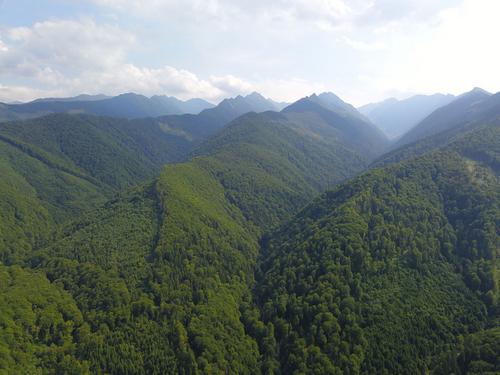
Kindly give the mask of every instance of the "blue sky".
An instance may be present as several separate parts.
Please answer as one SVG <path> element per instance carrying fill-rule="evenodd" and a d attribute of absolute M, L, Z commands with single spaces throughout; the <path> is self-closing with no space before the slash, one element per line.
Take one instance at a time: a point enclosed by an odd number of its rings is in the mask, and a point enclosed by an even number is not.
<path fill-rule="evenodd" d="M 215 102 L 225 97 L 257 91 L 276 100 L 292 101 L 315 92 L 332 91 L 353 104 L 359 105 L 393 96 L 401 98 L 417 93 L 427 94 L 437 92 L 458 94 L 477 86 L 496 92 L 500 87 L 500 52 L 498 47 L 500 0 L 177 0 L 0 0 L 0 101 L 29 100 L 39 97 L 103 93 L 111 95 L 132 91 L 147 95 L 160 94 L 173 95 L 183 99 L 199 97 Z"/>

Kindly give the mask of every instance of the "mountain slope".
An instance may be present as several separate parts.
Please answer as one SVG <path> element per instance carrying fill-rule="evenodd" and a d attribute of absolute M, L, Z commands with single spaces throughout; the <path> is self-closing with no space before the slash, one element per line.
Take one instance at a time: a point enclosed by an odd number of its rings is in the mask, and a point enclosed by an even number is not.
<path fill-rule="evenodd" d="M 342 101 L 336 96 L 330 93 L 317 96 L 315 95 L 301 99 L 287 107 L 282 111 L 291 121 L 313 126 L 323 126 L 324 128 L 333 129 L 336 133 L 337 140 L 345 146 L 362 155 L 370 159 L 379 155 L 384 151 L 388 144 L 387 138 L 381 132 L 350 105 Z"/>
<path fill-rule="evenodd" d="M 406 144 L 411 143 L 429 136 L 434 135 L 471 121 L 477 121 L 481 120 L 486 108 L 484 110 L 481 104 L 489 99 L 492 95 L 477 87 L 471 91 L 461 95 L 450 103 L 436 110 L 412 128 L 395 143 L 394 148 Z"/>
<path fill-rule="evenodd" d="M 0 230 L 3 234 L 0 248 L 1 258 L 4 262 L 12 262 L 48 240 L 49 236 L 55 225 L 97 206 L 120 190 L 137 184 L 157 174 L 165 163 L 178 161 L 184 158 L 201 139 L 202 135 L 189 133 L 189 129 L 179 129 L 171 127 L 162 119 L 123 120 L 82 115 L 53 114 L 37 119 L 0 124 L 0 165 L 4 176 L 0 183 L 3 194 L 0 203 L 2 207 Z M 245 110 L 249 108 L 241 108 L 232 112 L 235 116 L 238 110 Z"/>
<path fill-rule="evenodd" d="M 257 93 L 253 93 L 244 97 L 240 96 L 233 98 L 225 99 L 214 108 L 207 109 L 196 115 L 166 116 L 159 119 L 170 128 L 189 133 L 199 142 L 211 135 L 238 117 L 249 112 L 256 112 L 275 111 L 279 108 L 275 103 Z"/>
<path fill-rule="evenodd" d="M 433 95 L 417 95 L 403 100 L 399 100 L 392 98 L 379 103 L 373 103 L 358 108 L 359 111 L 366 116 L 380 129 L 390 138 L 396 138 L 402 135 L 434 111 L 439 108 L 449 103 L 456 98 L 452 95 L 435 94 Z"/>
<path fill-rule="evenodd" d="M 498 319 L 499 288 L 498 263 L 500 203 L 499 184 L 500 126 L 490 125 L 464 135 L 445 147 L 415 159 L 367 173 L 323 195 L 268 239 L 264 246 L 257 292 L 264 322 L 271 326 L 277 346 L 262 355 L 276 359 L 283 373 L 320 371 L 326 373 L 424 373 L 433 367 L 433 358 L 458 344 L 458 335 L 477 331 Z"/>
<path fill-rule="evenodd" d="M 0 261 L 9 263 L 16 262 L 33 249 L 49 241 L 52 231 L 65 220 L 77 217 L 84 211 L 96 208 L 122 189 L 133 186 L 157 174 L 165 163 L 178 160 L 187 154 L 191 148 L 191 144 L 184 136 L 166 132 L 157 121 L 148 119 L 131 121 L 80 115 L 53 114 L 45 117 L 24 121 L 0 124 L 0 169 L 2 177 L 0 181 Z"/>
<path fill-rule="evenodd" d="M 433 121 L 437 117 L 442 119 L 446 118 L 446 122 L 443 122 L 445 130 L 441 132 L 438 127 L 431 132 L 437 131 L 438 133 L 422 138 L 394 149 L 375 160 L 372 166 L 380 166 L 390 164 L 421 155 L 427 152 L 445 145 L 453 141 L 456 137 L 460 137 L 464 133 L 472 131 L 487 124 L 500 124 L 500 93 L 486 97 L 483 101 L 473 104 L 471 108 L 466 106 L 458 105 L 448 107 L 445 113 L 439 113 L 447 107 L 440 109 L 428 117 L 422 124 L 440 124 Z M 468 94 L 461 103 L 468 102 Z"/>
<path fill-rule="evenodd" d="M 259 373 L 262 365 L 257 341 L 245 328 L 250 321 L 254 332 L 259 321 L 251 318 L 257 312 L 251 305 L 254 268 L 258 254 L 260 233 L 288 218 L 318 192 L 361 170 L 366 160 L 330 137 L 321 138 L 314 131 L 327 132 L 322 128 L 302 128 L 301 123 L 291 123 L 284 114 L 269 112 L 263 114 L 250 113 L 237 119 L 199 147 L 190 161 L 166 166 L 157 179 L 108 203 L 102 208 L 65 227 L 61 238 L 35 253 L 29 260 L 31 265 L 45 270 L 50 281 L 63 285 L 75 299 L 85 321 L 91 326 L 90 343 L 82 348 L 79 360 L 88 361 L 92 372 L 102 371 L 114 374 L 141 369 L 145 372 L 175 373 L 180 371 L 214 373 L 223 372 L 249 374 Z"/>
<path fill-rule="evenodd" d="M 19 122 L 4 123 L 0 124 L 0 135 L 5 139 L 30 145 L 65 161 L 75 169 L 79 169 L 96 179 L 116 189 L 134 185 L 158 172 L 163 164 L 183 158 L 189 149 L 189 141 L 185 136 L 169 133 L 162 128 L 160 123 L 150 120 L 141 120 L 131 121 L 80 115 L 53 114 L 45 117 Z"/>

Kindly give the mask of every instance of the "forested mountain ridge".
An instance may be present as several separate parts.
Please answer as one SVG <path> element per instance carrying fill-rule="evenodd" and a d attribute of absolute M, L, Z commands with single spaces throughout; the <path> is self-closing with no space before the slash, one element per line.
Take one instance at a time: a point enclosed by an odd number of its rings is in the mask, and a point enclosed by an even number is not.
<path fill-rule="evenodd" d="M 165 132 L 157 122 L 149 119 L 132 121 L 81 115 L 54 114 L 36 119 L 0 124 L 0 167 L 2 178 L 0 182 L 0 260 L 9 263 L 29 252 L 33 246 L 38 246 L 49 240 L 52 231 L 57 224 L 76 217 L 87 210 L 96 208 L 121 190 L 135 185 L 156 175 L 161 169 L 164 163 L 178 160 L 187 154 L 191 148 L 191 144 L 184 136 Z"/>
<path fill-rule="evenodd" d="M 206 138 L 214 134 L 226 125 L 240 116 L 250 112 L 257 112 L 276 111 L 281 107 L 280 104 L 265 98 L 259 94 L 255 92 L 246 96 L 238 96 L 234 98 L 225 99 L 214 108 L 207 109 L 201 112 L 197 115 L 164 116 L 159 118 L 168 128 L 175 129 L 192 135 L 193 139 L 199 143 Z"/>
<path fill-rule="evenodd" d="M 388 99 L 382 102 L 368 104 L 357 109 L 366 116 L 390 138 L 395 139 L 401 136 L 435 110 L 449 103 L 456 98 L 452 95 L 435 94 L 433 95 L 416 95 L 403 100 L 398 100 L 394 98 Z"/>
<path fill-rule="evenodd" d="M 7 374 L 23 374 L 40 373 L 42 368 L 48 373 L 74 373 L 89 374 L 89 368 L 87 363 L 75 359 L 76 349 L 74 334 L 81 329 L 83 324 L 82 316 L 71 295 L 48 281 L 43 273 L 24 269 L 18 266 L 8 267 L 0 264 L 0 352 L 2 353 L 0 361 L 0 372 Z"/>
<path fill-rule="evenodd" d="M 54 114 L 30 120 L 0 124 L 0 143 L 5 152 L 3 157 L 4 173 L 3 218 L 0 225 L 4 225 L 3 260 L 7 261 L 14 252 L 14 248 L 22 243 L 20 254 L 30 250 L 32 245 L 46 241 L 53 226 L 88 209 L 95 208 L 119 190 L 133 186 L 156 175 L 165 163 L 181 160 L 212 131 L 224 125 L 224 118 L 228 119 L 250 109 L 261 110 L 270 103 L 257 93 L 247 96 L 225 101 L 219 107 L 203 112 L 199 117 L 208 116 L 217 127 L 200 130 L 196 127 L 176 128 L 168 124 L 165 118 L 129 120 L 81 115 Z M 286 146 L 292 149 L 306 148 L 311 159 L 297 171 L 282 169 L 280 173 L 294 175 L 318 171 L 313 188 L 299 178 L 278 183 L 283 191 L 309 192 L 295 202 L 295 207 L 299 207 L 316 192 L 352 175 L 367 165 L 368 159 L 364 156 L 355 154 L 339 142 L 333 128 L 327 126 L 322 130 L 320 125 L 294 124 L 288 121 L 288 126 L 310 134 L 303 139 L 326 137 L 325 142 L 313 141 L 323 149 L 317 153 L 314 148 L 295 133 L 295 140 Z M 282 219 L 283 211 L 292 212 L 292 206 L 285 208 L 289 204 L 283 201 L 270 216 Z M 255 117 L 253 121 L 265 123 L 270 114 L 261 118 Z M 261 134 L 255 141 L 263 143 L 266 139 Z M 255 155 L 270 153 L 262 148 Z M 286 118 L 276 114 L 280 121 L 287 122 Z M 263 216 L 259 220 L 271 220 Z M 249 151 L 246 158 L 253 157 Z M 271 142 L 270 148 L 277 146 Z M 325 164 L 333 161 L 330 167 Z"/>
<path fill-rule="evenodd" d="M 267 240 L 264 246 L 257 293 L 264 323 L 273 325 L 277 347 L 271 350 L 283 373 L 320 371 L 324 373 L 423 373 L 433 368 L 440 354 L 456 346 L 459 340 L 457 336 L 475 332 L 498 322 L 499 284 L 498 274 L 499 222 L 499 164 L 500 126 L 490 125 L 466 134 L 444 148 L 402 163 L 371 171 L 323 195 Z M 483 370 L 498 369 L 494 361 L 482 365 Z"/>
<path fill-rule="evenodd" d="M 303 98 L 285 108 L 282 112 L 293 122 L 301 123 L 305 125 L 309 124 L 320 125 L 336 130 L 338 141 L 356 152 L 369 158 L 373 158 L 383 153 L 388 145 L 388 141 L 384 134 L 372 124 L 352 106 L 344 102 L 332 93 L 326 93 L 318 96 L 314 95 Z"/>
<path fill-rule="evenodd" d="M 76 168 L 80 168 L 93 177 L 117 189 L 132 186 L 158 173 L 165 163 L 178 161 L 187 156 L 191 148 L 190 135 L 172 131 L 162 126 L 162 122 L 152 119 L 129 120 L 83 115 L 52 114 L 40 118 L 18 122 L 0 123 L 0 134 L 7 138 L 16 139 L 26 144 L 30 144 L 70 163 Z"/>
<path fill-rule="evenodd" d="M 334 140 L 335 130 L 331 129 L 331 136 L 323 139 L 313 132 L 329 133 L 320 126 L 302 129 L 300 124 L 291 123 L 284 114 L 270 112 L 261 114 L 251 113 L 237 119 L 199 147 L 190 161 L 166 166 L 158 179 L 106 204 L 103 208 L 65 227 L 62 237 L 36 252 L 28 263 L 45 271 L 50 281 L 63 286 L 73 297 L 90 329 L 85 342 L 77 341 L 81 356 L 76 359 L 87 362 L 92 371 L 102 370 L 111 373 L 122 373 L 125 369 L 155 373 L 184 371 L 188 373 L 225 371 L 251 374 L 260 372 L 262 362 L 257 341 L 246 332 L 244 321 L 252 322 L 253 332 L 259 327 L 255 308 L 251 304 L 254 266 L 259 252 L 259 234 L 290 217 L 317 193 L 361 170 L 369 161 Z M 257 330 L 265 337 L 267 332 L 264 327 Z M 149 341 L 145 341 L 144 332 L 148 332 Z M 105 326 L 113 332 L 112 337 Z"/>

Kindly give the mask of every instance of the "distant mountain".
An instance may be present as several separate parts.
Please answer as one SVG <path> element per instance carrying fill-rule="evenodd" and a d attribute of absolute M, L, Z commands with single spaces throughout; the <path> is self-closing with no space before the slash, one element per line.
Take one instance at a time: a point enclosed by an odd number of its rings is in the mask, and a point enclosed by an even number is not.
<path fill-rule="evenodd" d="M 381 154 L 387 147 L 388 141 L 385 135 L 351 105 L 343 101 L 331 92 L 319 95 L 314 95 L 303 98 L 285 108 L 282 113 L 288 116 L 290 120 L 300 123 L 315 124 L 321 124 L 325 127 L 330 127 L 334 129 L 340 142 L 360 154 L 369 158 L 373 158 Z"/>
<path fill-rule="evenodd" d="M 50 98 L 40 98 L 33 101 L 34 102 L 67 102 L 92 101 L 108 99 L 112 98 L 113 97 L 102 94 L 93 95 L 85 94 L 81 94 L 73 97 Z M 24 104 L 22 103 L 14 103 L 17 104 Z"/>
<path fill-rule="evenodd" d="M 436 111 L 436 114 L 429 115 L 429 119 L 436 122 L 434 123 L 443 125 L 443 131 L 424 137 L 412 142 L 400 145 L 375 160 L 371 167 L 378 167 L 395 163 L 422 155 L 428 152 L 444 146 L 452 142 L 457 138 L 478 128 L 482 127 L 486 124 L 492 125 L 493 124 L 500 125 L 500 93 L 493 95 L 486 95 L 482 101 L 477 103 L 475 99 L 470 99 L 477 94 L 474 92 L 462 95 L 460 100 L 453 106 L 451 104 Z M 467 103 L 472 103 L 472 109 L 468 107 Z M 455 111 L 459 111 L 458 115 L 455 115 Z M 440 123 L 439 120 L 447 120 Z M 448 107 L 446 112 L 443 110 Z"/>
<path fill-rule="evenodd" d="M 498 97 L 493 98 L 490 102 L 486 101 L 491 97 L 491 94 L 479 88 L 476 88 L 471 91 L 461 95 L 447 105 L 437 109 L 403 135 L 392 147 L 395 148 L 405 144 L 411 143 L 424 138 L 464 124 L 473 121 L 479 121 L 489 115 L 489 107 L 495 104 Z"/>
<path fill-rule="evenodd" d="M 363 119 L 365 121 L 369 122 L 369 120 L 360 113 L 355 107 L 350 104 L 345 102 L 335 94 L 331 92 L 326 92 L 319 95 L 314 94 L 310 96 L 305 98 L 310 101 L 316 103 L 329 110 L 337 113 L 343 115 L 349 115 Z"/>
<path fill-rule="evenodd" d="M 239 113 L 256 112 L 256 113 L 268 111 L 278 111 L 280 104 L 273 101 L 265 98 L 261 94 L 254 92 L 250 94 L 245 96 L 240 95 L 234 98 L 224 99 L 217 107 L 222 110 L 230 112 Z"/>
<path fill-rule="evenodd" d="M 268 99 L 273 105 L 274 106 L 276 111 L 280 111 L 282 110 L 291 104 L 292 103 L 284 102 L 278 102 L 271 99 Z"/>
<path fill-rule="evenodd" d="M 402 135 L 436 109 L 449 103 L 456 98 L 452 95 L 435 94 L 433 95 L 418 95 L 402 100 L 391 98 L 379 103 L 370 103 L 357 109 L 367 117 L 390 138 L 396 138 Z"/>
<path fill-rule="evenodd" d="M 275 102 L 265 98 L 261 95 L 257 93 L 253 93 L 246 96 L 238 96 L 234 98 L 224 99 L 215 107 L 204 110 L 197 115 L 189 115 L 191 114 L 180 115 L 164 116 L 159 118 L 166 126 L 176 130 L 189 133 L 195 139 L 200 141 L 208 136 L 213 134 L 231 121 L 242 115 L 250 112 L 254 112 L 258 113 L 268 111 L 277 111 L 278 107 Z"/>
<path fill-rule="evenodd" d="M 189 99 L 178 104 L 180 109 L 181 109 L 182 113 L 195 114 L 197 114 L 206 109 L 214 108 L 216 106 L 211 103 L 203 99 L 197 98 L 192 98 L 194 99 Z"/>
<path fill-rule="evenodd" d="M 156 117 L 170 114 L 197 113 L 204 109 L 213 107 L 213 105 L 201 99 L 193 99 L 185 102 L 172 97 L 160 96 L 155 96 L 148 98 L 142 95 L 132 93 L 128 93 L 112 97 L 93 96 L 83 95 L 71 98 L 59 98 L 40 99 L 28 103 L 13 105 L 2 104 L 0 111 L 0 120 L 9 120 L 33 118 L 52 113 L 82 113 L 103 116 L 134 119 L 132 118 Z"/>
<path fill-rule="evenodd" d="M 152 96 L 150 100 L 161 105 L 165 108 L 170 108 L 168 113 L 164 113 L 160 115 L 171 114 L 197 114 L 203 110 L 214 107 L 214 105 L 202 99 L 194 98 L 196 99 L 190 99 L 186 101 L 182 101 L 174 97 L 160 96 Z"/>

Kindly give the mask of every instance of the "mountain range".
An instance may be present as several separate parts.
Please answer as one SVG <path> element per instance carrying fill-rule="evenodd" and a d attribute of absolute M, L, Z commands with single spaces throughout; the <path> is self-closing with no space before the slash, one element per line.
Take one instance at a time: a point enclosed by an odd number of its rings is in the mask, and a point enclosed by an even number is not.
<path fill-rule="evenodd" d="M 28 103 L 8 104 L 0 102 L 0 121 L 5 121 L 34 118 L 53 113 L 85 114 L 132 119 L 150 117 L 158 117 L 167 115 L 198 114 L 204 110 L 217 107 L 205 100 L 196 98 L 183 101 L 176 98 L 163 95 L 157 95 L 149 97 L 132 93 L 127 93 L 112 97 L 101 95 L 81 95 L 65 98 L 41 98 Z M 259 111 L 270 110 L 282 110 L 287 104 L 266 99 L 255 92 L 244 97 L 240 96 L 232 99 L 225 99 L 219 105 L 225 109 L 240 114 L 247 110 Z"/>
<path fill-rule="evenodd" d="M 0 120 L 6 120 L 27 119 L 37 117 L 51 113 L 80 113 L 131 119 L 145 117 L 156 117 L 164 115 L 190 113 L 196 114 L 205 109 L 215 107 L 211 104 L 201 99 L 191 99 L 186 101 L 182 101 L 173 97 L 161 96 L 153 96 L 149 98 L 145 96 L 132 93 L 127 93 L 113 97 L 109 97 L 102 95 L 90 96 L 92 95 L 81 95 L 69 98 L 55 98 L 39 99 L 28 103 L 18 104 L 0 104 Z"/>
<path fill-rule="evenodd" d="M 500 272 L 498 263 L 500 206 L 500 97 L 475 88 L 426 114 L 436 97 L 412 113 L 412 128 L 395 141 L 389 141 L 375 121 L 332 93 L 314 94 L 287 105 L 273 102 L 256 93 L 225 100 L 196 114 L 174 114 L 147 118 L 103 117 L 92 114 L 54 113 L 27 120 L 0 123 L 0 369 L 7 373 L 206 374 L 230 373 L 245 374 L 483 374 L 500 372 Z M 386 114 L 397 118 L 402 110 L 385 108 Z M 88 98 L 88 104 L 114 99 Z"/>

